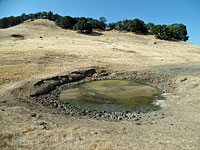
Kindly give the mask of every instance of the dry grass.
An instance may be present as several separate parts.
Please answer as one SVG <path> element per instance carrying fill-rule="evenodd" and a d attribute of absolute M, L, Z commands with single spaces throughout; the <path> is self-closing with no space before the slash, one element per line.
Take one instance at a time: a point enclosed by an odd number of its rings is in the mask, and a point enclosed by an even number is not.
<path fill-rule="evenodd" d="M 199 88 L 200 76 L 198 74 L 183 76 L 179 75 L 174 78 L 176 87 L 172 92 L 165 95 L 165 102 L 164 117 L 150 118 L 150 121 L 140 120 L 143 124 L 139 126 L 134 122 L 123 121 L 121 122 L 112 122 L 90 119 L 83 119 L 60 115 L 47 113 L 47 110 L 41 106 L 41 108 L 34 108 L 14 100 L 6 100 L 5 104 L 0 100 L 0 149 L 62 149 L 87 150 L 94 149 L 105 150 L 142 149 L 146 150 L 161 149 L 171 149 L 175 150 L 186 149 L 196 150 L 199 149 L 200 121 L 200 109 Z M 184 42 L 174 42 L 159 40 L 151 35 L 137 35 L 132 33 L 128 33 L 113 31 L 104 31 L 101 36 L 90 36 L 59 28 L 52 22 L 42 19 L 31 22 L 27 22 L 11 28 L 0 30 L 0 95 L 6 95 L 9 90 L 19 86 L 29 80 L 39 78 L 43 78 L 64 72 L 92 66 L 99 66 L 114 72 L 132 71 L 151 70 L 155 67 L 159 67 L 167 65 L 177 65 L 200 64 L 200 47 Z M 21 35 L 25 38 L 21 39 L 10 36 L 14 34 Z M 37 115 L 35 118 L 31 117 L 32 111 L 36 111 Z M 183 78 L 188 79 L 182 82 Z M 121 130 L 125 128 L 126 132 Z"/>
<path fill-rule="evenodd" d="M 29 78 L 44 77 L 56 73 L 94 65 L 99 66 L 105 66 L 117 70 L 136 70 L 146 69 L 150 67 L 168 64 L 174 64 L 199 62 L 200 53 L 198 53 L 200 48 L 191 44 L 183 42 L 174 42 L 157 40 L 154 36 L 150 35 L 136 35 L 132 33 L 126 33 L 114 31 L 110 31 L 102 32 L 103 35 L 99 36 L 90 36 L 82 34 L 78 34 L 74 31 L 64 30 L 58 27 L 52 22 L 40 19 L 35 21 L 22 24 L 8 29 L 0 30 L 0 85 L 4 86 L 12 82 L 16 82 L 31 79 Z M 24 40 L 19 40 L 11 36 L 14 34 L 24 36 Z M 153 44 L 156 40 L 158 44 Z"/>

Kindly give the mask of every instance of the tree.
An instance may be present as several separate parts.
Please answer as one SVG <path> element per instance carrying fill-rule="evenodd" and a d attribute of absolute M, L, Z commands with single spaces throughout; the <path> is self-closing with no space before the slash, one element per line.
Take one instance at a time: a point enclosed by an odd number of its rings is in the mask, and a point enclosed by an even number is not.
<path fill-rule="evenodd" d="M 111 30 L 116 29 L 116 24 L 114 23 L 109 23 L 108 25 Z"/>
<path fill-rule="evenodd" d="M 0 22 L 0 28 L 8 28 L 9 26 L 8 18 L 6 17 L 5 17 L 1 19 Z"/>
<path fill-rule="evenodd" d="M 31 19 L 38 19 L 40 18 L 47 19 L 55 21 L 56 25 L 57 25 L 65 29 L 70 29 L 79 30 L 82 32 L 90 33 L 94 29 L 98 29 L 105 30 L 107 26 L 106 23 L 106 18 L 104 17 L 99 18 L 99 20 L 91 18 L 80 17 L 76 18 L 75 18 L 68 16 L 63 17 L 50 11 L 48 13 L 44 11 L 42 12 L 38 12 L 34 14 L 30 14 L 26 15 L 24 12 L 21 16 L 15 16 L 5 17 L 1 19 L 0 20 L 0 28 L 7 28 L 21 23 L 26 20 Z M 116 22 L 117 23 L 112 23 L 108 24 L 108 26 L 111 30 L 113 29 L 130 31 L 131 32 L 135 32 L 136 34 L 141 33 L 139 34 L 144 34 L 148 33 L 156 35 L 158 38 L 166 40 L 172 40 L 174 39 L 183 41 L 187 41 L 189 37 L 188 35 L 186 26 L 183 24 L 160 25 L 155 25 L 154 23 L 150 22 L 146 24 L 141 20 L 139 19 L 129 20 L 125 20 Z"/>
<path fill-rule="evenodd" d="M 150 34 L 151 34 L 151 32 L 152 28 L 156 25 L 154 23 L 150 22 L 146 24 L 147 29 Z"/>
<path fill-rule="evenodd" d="M 47 15 L 47 19 L 52 20 L 53 12 L 49 11 Z"/>
<path fill-rule="evenodd" d="M 87 18 L 87 23 L 91 24 L 92 28 L 95 29 L 105 30 L 106 26 L 104 22 L 102 21 L 100 21 L 96 19 L 91 18 Z"/>
<path fill-rule="evenodd" d="M 156 25 L 152 27 L 150 31 L 151 34 L 158 35 L 160 34 L 162 30 L 162 26 L 160 25 Z"/>
<path fill-rule="evenodd" d="M 172 33 L 170 30 L 170 27 L 166 25 L 162 25 L 162 27 L 161 31 L 157 36 L 158 38 L 166 40 L 171 40 L 173 38 Z"/>
<path fill-rule="evenodd" d="M 40 18 L 45 19 L 47 19 L 47 13 L 48 12 L 44 11 L 40 13 Z"/>
<path fill-rule="evenodd" d="M 134 19 L 134 20 L 127 21 L 129 22 L 125 24 L 127 25 L 124 26 L 127 31 L 135 32 L 138 33 L 142 33 L 143 34 L 148 32 L 147 28 L 145 24 L 142 20 L 138 19 Z"/>
<path fill-rule="evenodd" d="M 17 25 L 23 22 L 22 18 L 20 17 L 22 16 L 13 17 L 15 18 L 14 21 L 15 19 L 15 24 L 13 25 Z"/>
<path fill-rule="evenodd" d="M 95 20 L 91 18 L 90 17 L 88 22 L 91 24 L 91 25 L 93 29 L 99 29 L 100 28 L 99 21 L 97 20 Z"/>
<path fill-rule="evenodd" d="M 130 20 L 125 19 L 127 20 L 123 20 L 123 30 L 124 30 L 128 31 L 127 27 L 126 29 L 128 22 L 129 24 Z"/>
<path fill-rule="evenodd" d="M 11 16 L 7 18 L 8 20 L 9 27 L 12 26 L 14 26 L 21 23 L 22 21 L 20 16 L 14 17 L 15 16 Z"/>
<path fill-rule="evenodd" d="M 169 29 L 172 35 L 172 38 L 179 40 L 186 41 L 189 39 L 189 36 L 187 36 L 187 29 L 185 25 L 183 24 L 171 24 L 173 25 L 169 25 L 169 28 L 171 29 Z"/>
<path fill-rule="evenodd" d="M 84 17 L 82 17 L 81 16 L 80 21 L 88 22 L 88 19 Z"/>
<path fill-rule="evenodd" d="M 24 21 L 28 20 L 29 19 L 28 14 L 27 16 L 24 12 L 21 16 L 21 20 Z"/>
<path fill-rule="evenodd" d="M 106 21 L 107 21 L 105 17 L 101 17 L 99 18 L 100 24 L 100 28 L 103 30 L 107 29 L 106 28 Z"/>
<path fill-rule="evenodd" d="M 76 30 L 82 31 L 81 32 L 81 33 L 85 32 L 86 33 L 91 33 L 92 31 L 92 26 L 88 23 L 82 20 L 83 21 L 80 21 L 74 25 L 73 29 Z"/>
<path fill-rule="evenodd" d="M 105 17 L 101 17 L 99 18 L 100 22 L 106 23 L 106 21 L 107 21 Z"/>
<path fill-rule="evenodd" d="M 123 30 L 124 29 L 123 22 L 121 21 L 119 21 L 115 23 L 115 28 L 118 30 Z"/>
<path fill-rule="evenodd" d="M 170 40 L 176 39 L 177 40 L 187 41 L 189 37 L 188 35 L 187 37 L 187 30 L 185 25 L 181 24 L 173 24 L 169 25 L 158 25 L 154 26 L 151 28 L 151 32 L 149 32 L 157 36 L 159 39 Z"/>
<path fill-rule="evenodd" d="M 28 18 L 30 19 L 34 19 L 34 14 L 28 14 Z"/>
<path fill-rule="evenodd" d="M 75 19 L 69 16 L 64 16 L 66 17 L 60 17 L 60 18 L 56 20 L 56 24 L 65 29 L 72 29 L 73 27 L 77 22 Z"/>
<path fill-rule="evenodd" d="M 41 18 L 41 12 L 40 12 L 33 14 L 33 19 L 37 19 Z"/>
<path fill-rule="evenodd" d="M 61 16 L 57 14 L 53 14 L 52 17 L 52 21 L 56 21 L 57 18 L 58 20 Z"/>
<path fill-rule="evenodd" d="M 92 28 L 95 29 L 102 29 L 103 31 L 102 25 L 101 27 L 101 22 L 95 19 L 89 18 L 88 19 L 88 23 L 91 24 Z"/>

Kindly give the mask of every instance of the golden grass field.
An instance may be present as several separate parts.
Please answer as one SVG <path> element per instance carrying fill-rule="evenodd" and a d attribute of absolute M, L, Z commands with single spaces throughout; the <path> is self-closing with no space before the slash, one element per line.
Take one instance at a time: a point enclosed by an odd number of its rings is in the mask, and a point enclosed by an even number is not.
<path fill-rule="evenodd" d="M 0 149 L 42 149 L 91 150 L 95 149 L 104 150 L 126 150 L 131 149 L 140 150 L 196 150 L 200 149 L 200 51 L 200 47 L 186 42 L 166 41 L 157 39 L 152 35 L 138 35 L 129 32 L 109 31 L 95 31 L 90 35 L 80 34 L 74 31 L 61 29 L 52 22 L 47 20 L 39 19 L 34 21 L 28 21 L 22 24 L 6 29 L 0 29 Z M 174 89 L 169 92 L 164 94 L 165 99 L 162 105 L 163 109 L 166 113 L 163 117 L 157 117 L 144 120 L 140 120 L 140 125 L 130 121 L 124 121 L 116 122 L 82 118 L 49 113 L 47 109 L 37 103 L 34 107 L 19 102 L 9 95 L 9 91 L 21 86 L 28 81 L 45 78 L 66 72 L 77 70 L 93 66 L 102 67 L 113 72 L 136 71 L 149 71 L 170 66 L 177 66 L 174 71 L 177 73 L 173 77 Z M 176 72 L 180 68 L 188 73 Z M 12 37 L 12 35 L 20 35 L 24 37 Z M 190 66 L 199 66 L 194 68 Z M 193 69 L 194 72 L 189 72 Z"/>

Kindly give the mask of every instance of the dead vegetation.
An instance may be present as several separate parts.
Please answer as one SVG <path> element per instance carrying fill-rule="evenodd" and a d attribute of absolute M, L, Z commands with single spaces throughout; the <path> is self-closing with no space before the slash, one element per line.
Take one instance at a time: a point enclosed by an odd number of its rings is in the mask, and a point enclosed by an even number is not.
<path fill-rule="evenodd" d="M 112 74 L 120 74 L 129 71 L 159 71 L 159 69 L 168 66 L 181 65 L 200 65 L 200 47 L 184 42 L 178 42 L 158 40 L 153 35 L 136 35 L 132 33 L 126 33 L 114 31 L 105 31 L 99 36 L 90 36 L 82 34 L 78 34 L 74 31 L 66 30 L 57 27 L 53 22 L 46 20 L 39 19 L 31 22 L 26 22 L 22 24 L 11 28 L 0 30 L 0 131 L 0 149 L 7 149 L 81 149 L 97 149 L 112 150 L 139 149 L 149 150 L 160 149 L 170 149 L 177 150 L 182 149 L 195 150 L 199 149 L 200 121 L 200 109 L 199 90 L 200 74 L 173 74 L 174 89 L 168 93 L 163 93 L 164 99 L 162 104 L 163 109 L 160 117 L 156 112 L 145 118 L 151 118 L 144 120 L 140 119 L 135 122 L 122 121 L 118 122 L 98 121 L 100 120 L 78 118 L 72 116 L 60 115 L 40 105 L 27 100 L 20 100 L 9 96 L 9 91 L 20 87 L 29 81 L 44 79 L 55 76 L 93 66 L 104 67 L 105 70 L 110 70 Z"/>

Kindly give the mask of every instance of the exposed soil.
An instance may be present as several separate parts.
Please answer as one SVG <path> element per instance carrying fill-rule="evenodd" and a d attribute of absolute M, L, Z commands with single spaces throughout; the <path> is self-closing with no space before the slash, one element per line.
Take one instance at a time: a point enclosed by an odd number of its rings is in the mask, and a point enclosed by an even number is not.
<path fill-rule="evenodd" d="M 10 28 L 0 30 L 0 149 L 72 149 L 76 150 L 91 149 L 115 150 L 140 149 L 152 150 L 156 149 L 191 150 L 196 150 L 200 149 L 200 73 L 200 47 L 185 42 L 163 41 L 157 39 L 150 35 L 136 35 L 132 33 L 126 33 L 114 31 L 107 31 L 100 33 L 96 32 L 91 35 L 79 34 L 73 31 L 64 30 L 54 25 L 54 23 L 47 20 L 39 20 L 29 22 Z M 68 86 L 90 80 L 96 80 L 99 79 L 130 79 L 143 82 L 155 86 L 161 90 L 163 98 L 154 103 L 162 108 L 160 110 L 139 114 L 134 114 L 133 119 L 104 119 L 100 116 L 82 115 L 68 112 L 61 107 L 57 107 L 58 103 L 48 105 L 49 100 L 55 100 L 53 92 L 61 90 L 64 86 Z M 14 37 L 11 35 L 23 35 L 23 40 L 18 37 Z"/>
<path fill-rule="evenodd" d="M 24 36 L 22 35 L 16 34 L 12 34 L 11 36 L 18 39 L 23 40 L 24 38 Z"/>

